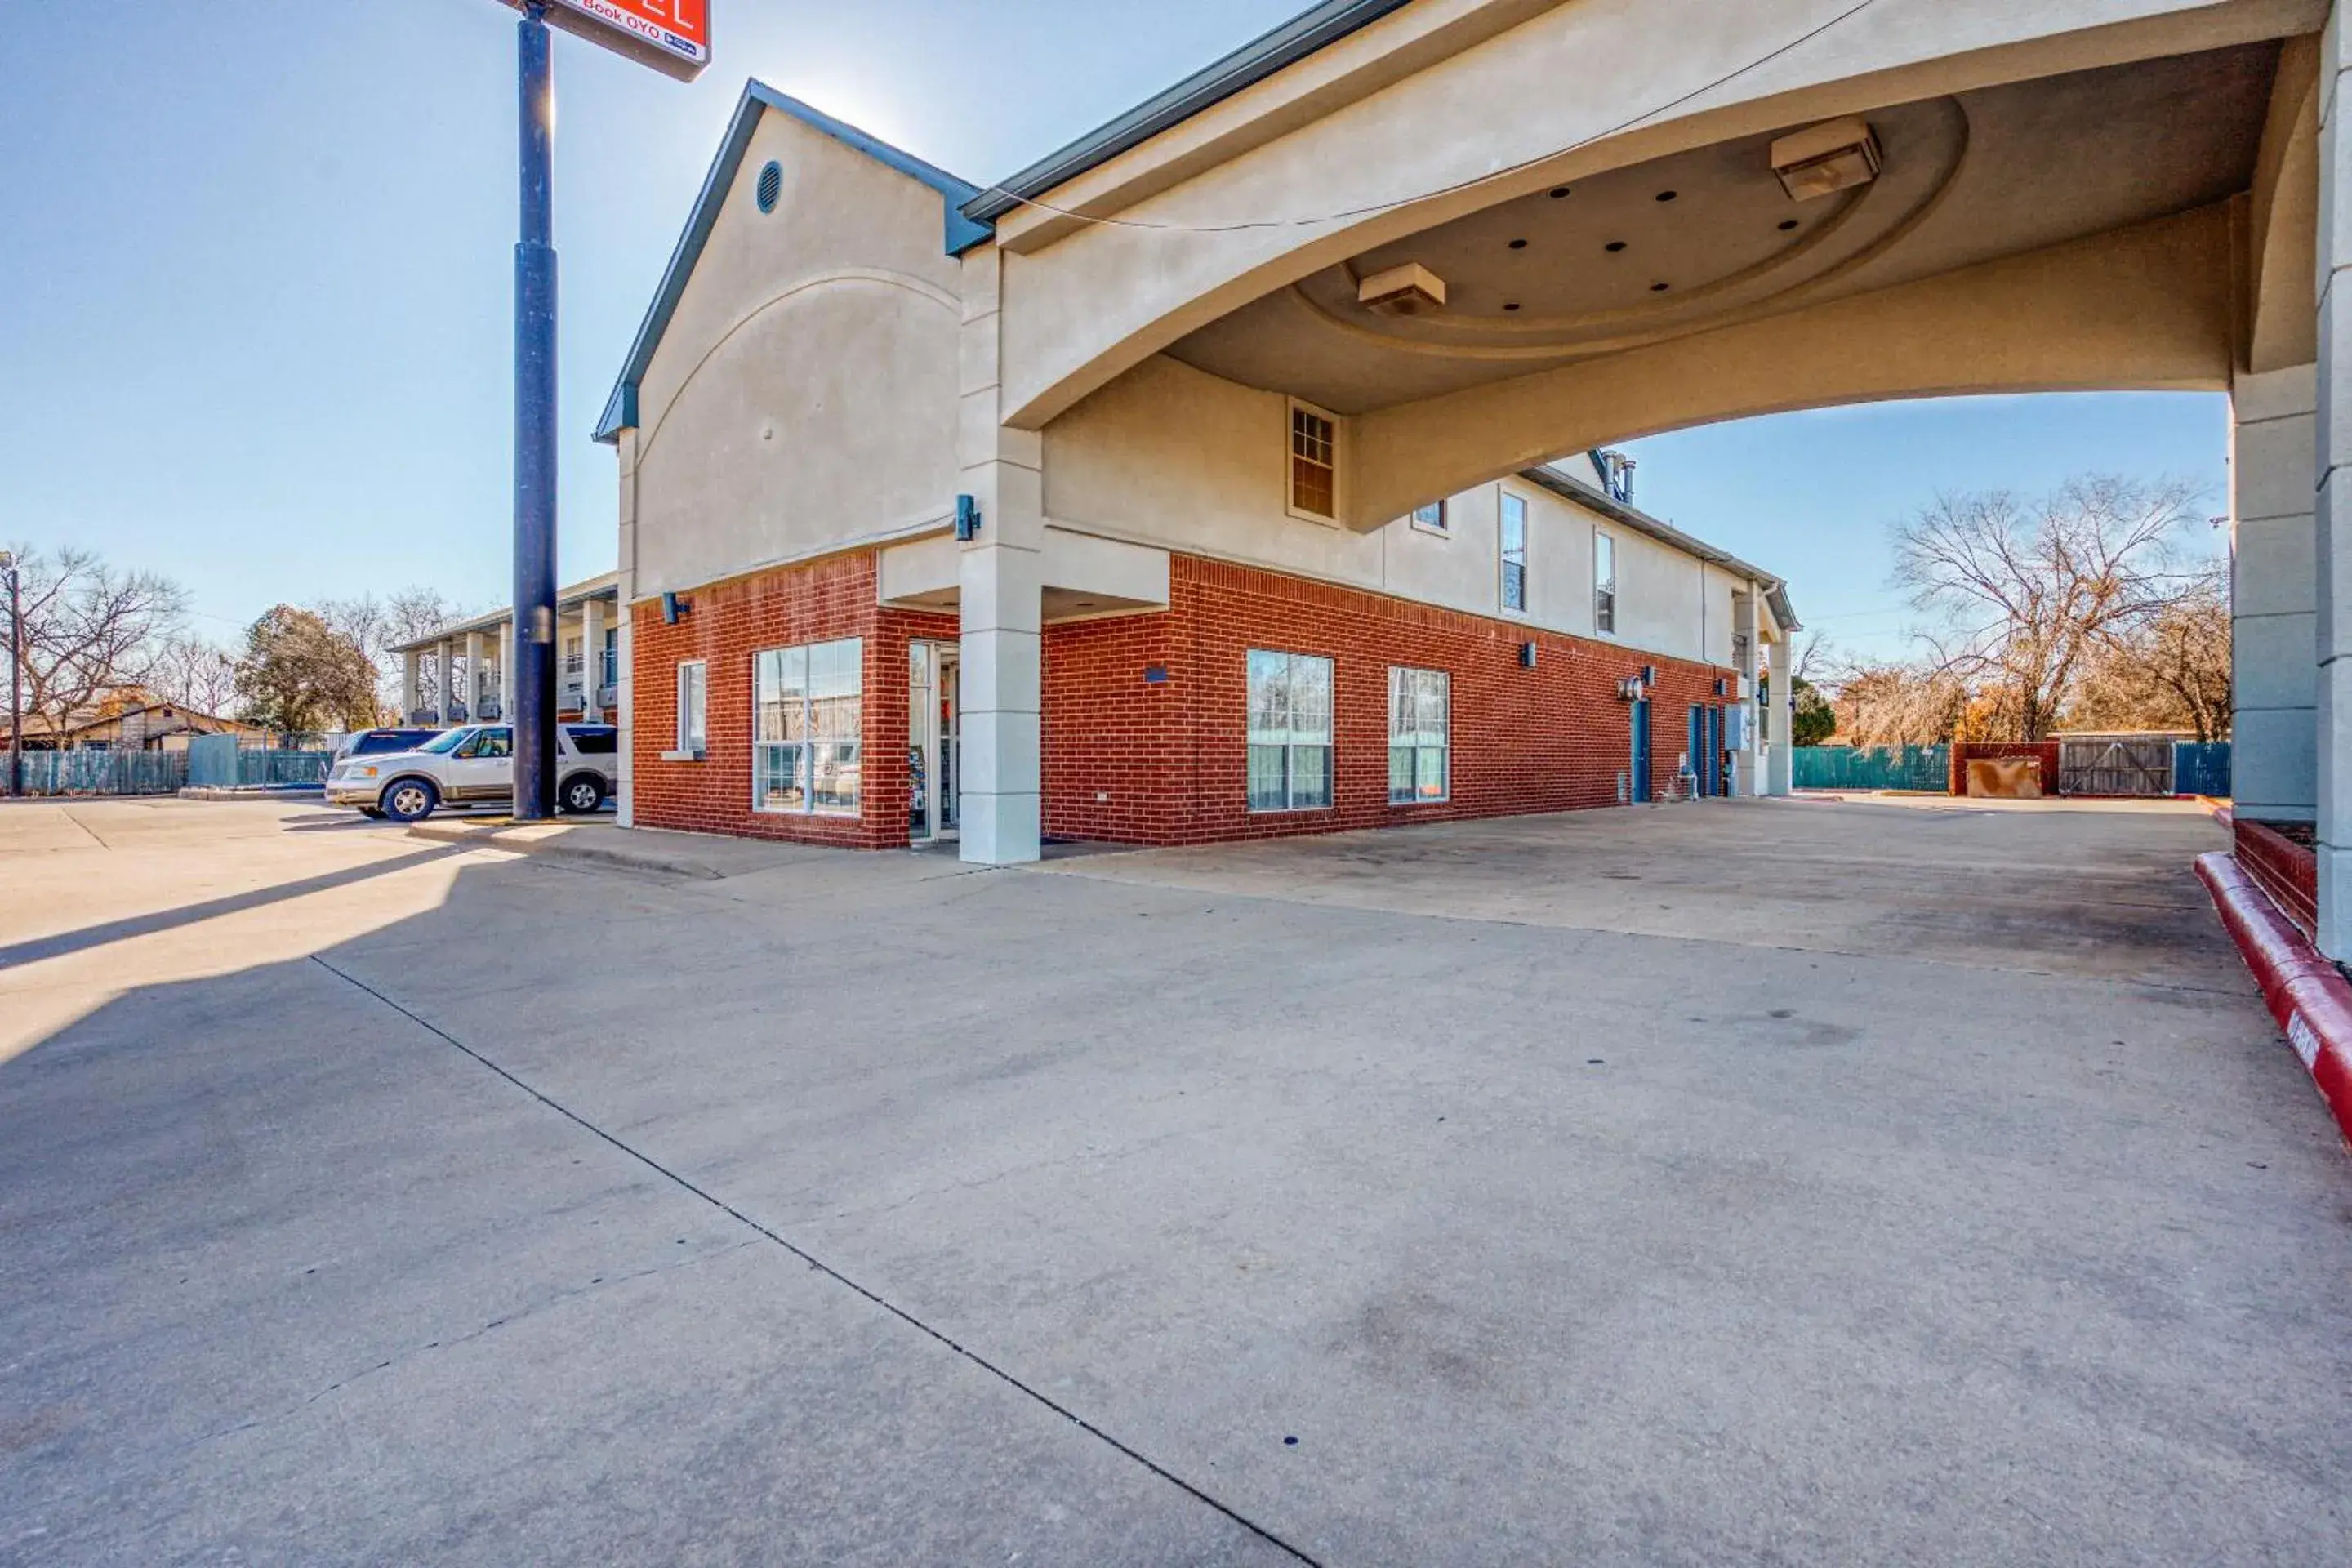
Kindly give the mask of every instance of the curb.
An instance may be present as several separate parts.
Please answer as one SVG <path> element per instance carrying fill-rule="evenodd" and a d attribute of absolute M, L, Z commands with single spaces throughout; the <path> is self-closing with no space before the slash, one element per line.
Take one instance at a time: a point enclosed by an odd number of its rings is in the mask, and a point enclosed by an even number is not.
<path fill-rule="evenodd" d="M 2352 983 L 2314 947 L 2226 851 L 2200 855 L 2194 865 L 2262 992 L 2265 1003 L 2312 1077 L 2348 1148 L 2352 1148 Z"/>
<path fill-rule="evenodd" d="M 502 829 L 457 824 L 438 826 L 427 823 L 410 826 L 404 830 L 409 837 L 429 842 L 488 848 L 559 859 L 566 858 L 630 869 L 646 870 L 705 880 L 723 879 L 725 874 L 701 863 L 647 854 L 635 848 L 625 850 L 572 841 L 567 837 L 508 838 L 501 837 Z"/>
<path fill-rule="evenodd" d="M 323 784 L 292 785 L 222 786 L 184 786 L 175 793 L 178 798 L 201 801 L 254 801 L 324 799 Z"/>

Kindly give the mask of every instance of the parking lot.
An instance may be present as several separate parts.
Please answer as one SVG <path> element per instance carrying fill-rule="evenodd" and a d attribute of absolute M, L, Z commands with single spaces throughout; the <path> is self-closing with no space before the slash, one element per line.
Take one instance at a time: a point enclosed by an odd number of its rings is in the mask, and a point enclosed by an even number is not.
<path fill-rule="evenodd" d="M 2352 1561 L 2352 1168 L 2189 869 L 2224 833 L 2189 807 L 1762 801 L 1521 818 L 1197 850 L 1068 854 L 1024 870 L 971 870 L 949 857 L 689 844 L 671 868 L 430 840 L 317 807 L 128 801 L 0 808 L 0 1562 L 745 1560 L 820 1563 L 2324 1563 Z"/>

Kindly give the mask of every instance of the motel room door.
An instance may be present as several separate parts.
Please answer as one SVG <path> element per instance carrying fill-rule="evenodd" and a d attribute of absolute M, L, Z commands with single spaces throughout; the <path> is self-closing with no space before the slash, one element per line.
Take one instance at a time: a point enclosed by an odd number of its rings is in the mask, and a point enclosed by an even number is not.
<path fill-rule="evenodd" d="M 1651 801 L 1651 705 L 1648 698 L 1641 698 L 1631 704 L 1631 800 L 1638 805 Z"/>
<path fill-rule="evenodd" d="M 960 647 L 954 644 L 915 641 L 909 644 L 909 837 L 918 846 L 957 837 L 960 777 Z"/>

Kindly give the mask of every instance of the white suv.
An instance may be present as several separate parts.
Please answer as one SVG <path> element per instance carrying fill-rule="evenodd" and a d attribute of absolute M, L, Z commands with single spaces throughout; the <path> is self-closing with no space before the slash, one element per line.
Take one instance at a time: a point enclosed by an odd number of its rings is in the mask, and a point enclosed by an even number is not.
<path fill-rule="evenodd" d="M 412 751 L 346 757 L 337 762 L 325 785 L 329 804 L 353 806 L 366 816 L 412 823 L 428 816 L 439 805 L 511 801 L 513 791 L 513 744 L 510 726 L 494 723 L 446 730 Z M 560 810 L 575 815 L 594 812 L 609 797 L 616 782 L 617 729 L 604 724 L 563 723 L 557 725 L 557 801 Z"/>

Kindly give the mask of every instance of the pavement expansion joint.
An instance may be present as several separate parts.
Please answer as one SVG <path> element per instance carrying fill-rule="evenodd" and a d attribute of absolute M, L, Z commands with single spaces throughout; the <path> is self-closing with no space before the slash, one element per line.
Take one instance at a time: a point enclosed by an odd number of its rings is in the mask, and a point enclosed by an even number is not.
<path fill-rule="evenodd" d="M 1001 1366 L 796 1244 L 780 1233 L 559 1101 L 375 987 L 314 953 L 311 962 L 398 1014 L 551 1110 L 785 1251 L 803 1264 L 929 1338 L 977 1368 L 1299 1563 L 1321 1568 L 1320 1561 L 1186 1479 L 1156 1461 Z"/>

